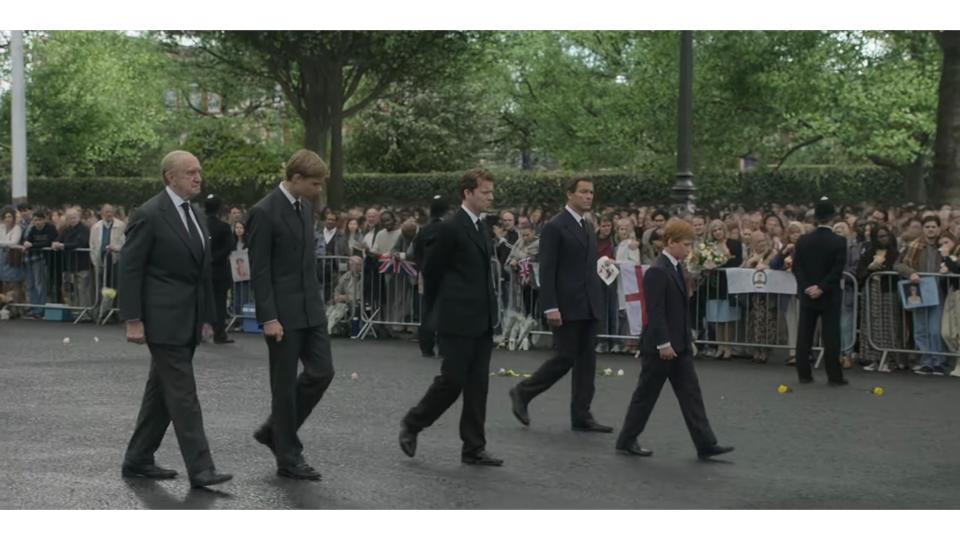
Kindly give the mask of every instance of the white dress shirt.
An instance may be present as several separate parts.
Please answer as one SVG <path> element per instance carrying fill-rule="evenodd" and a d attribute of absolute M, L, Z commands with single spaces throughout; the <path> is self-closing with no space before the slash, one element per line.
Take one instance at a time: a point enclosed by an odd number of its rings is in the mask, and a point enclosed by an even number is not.
<path fill-rule="evenodd" d="M 479 232 L 479 224 L 478 222 L 480 218 L 466 207 L 464 204 L 460 207 L 467 213 L 474 225 Z"/>

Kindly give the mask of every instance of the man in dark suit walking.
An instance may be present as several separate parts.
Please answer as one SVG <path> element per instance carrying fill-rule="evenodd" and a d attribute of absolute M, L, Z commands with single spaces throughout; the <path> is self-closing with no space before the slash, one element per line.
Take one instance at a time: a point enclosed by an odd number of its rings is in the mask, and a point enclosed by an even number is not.
<path fill-rule="evenodd" d="M 618 453 L 634 456 L 651 456 L 653 451 L 640 447 L 636 439 L 643 431 L 656 403 L 664 382 L 669 379 L 676 395 L 686 424 L 701 460 L 732 451 L 733 447 L 719 446 L 707 418 L 699 384 L 693 362 L 693 341 L 690 329 L 689 296 L 681 262 L 690 254 L 694 237 L 693 227 L 685 221 L 674 218 L 668 221 L 664 229 L 664 250 L 645 273 L 643 279 L 647 313 L 647 322 L 641 333 L 642 368 L 637 387 L 631 399 L 623 426 L 616 443 Z"/>
<path fill-rule="evenodd" d="M 466 172 L 460 183 L 461 207 L 453 216 L 442 223 L 426 247 L 426 257 L 423 270 L 425 303 L 433 308 L 427 317 L 438 333 L 439 352 L 443 359 L 441 371 L 418 404 L 405 415 L 399 437 L 400 447 L 407 456 L 414 457 L 419 432 L 431 425 L 463 394 L 463 404 L 460 422 L 460 435 L 463 443 L 461 457 L 462 463 L 474 465 L 499 466 L 504 462 L 486 452 L 485 422 L 493 330 L 496 320 L 497 301 L 495 295 L 490 261 L 493 254 L 486 225 L 480 216 L 492 203 L 494 196 L 494 180 L 490 173 L 480 168 Z"/>
<path fill-rule="evenodd" d="M 226 331 L 226 295 L 232 284 L 232 276 L 229 266 L 229 256 L 233 248 L 234 238 L 229 225 L 219 219 L 219 214 L 222 204 L 219 198 L 212 194 L 207 197 L 205 204 L 205 210 L 207 218 L 207 225 L 210 236 L 213 295 L 215 306 L 215 314 L 214 319 L 211 323 L 214 331 L 214 343 L 221 344 L 233 343 Z"/>
<path fill-rule="evenodd" d="M 513 414 L 523 425 L 529 425 L 530 421 L 527 408 L 530 401 L 549 388 L 572 369 L 571 425 L 574 431 L 611 433 L 613 428 L 595 422 L 590 410 L 595 391 L 597 323 L 603 312 L 600 278 L 597 273 L 598 250 L 595 232 L 592 225 L 584 220 L 583 215 L 591 208 L 594 194 L 593 181 L 579 177 L 566 185 L 567 206 L 543 228 L 540 239 L 540 305 L 553 332 L 556 355 L 544 363 L 531 377 L 520 382 L 509 392 Z"/>
<path fill-rule="evenodd" d="M 448 211 L 448 203 L 439 195 L 435 195 L 430 206 L 430 222 L 422 228 L 413 241 L 413 261 L 421 275 L 421 285 L 422 283 L 422 272 L 426 256 L 426 247 L 435 237 Z M 427 316 L 431 311 L 432 306 L 428 304 L 425 297 L 420 294 L 421 304 L 420 310 L 421 316 L 421 323 L 418 329 L 418 343 L 423 357 L 434 357 L 436 346 L 436 331 L 435 324 Z"/>
<path fill-rule="evenodd" d="M 825 196 L 815 206 L 814 211 L 818 229 L 801 237 L 796 243 L 793 265 L 793 271 L 800 293 L 800 305 L 798 326 L 796 367 L 800 383 L 813 383 L 810 355 L 817 321 L 821 320 L 824 349 L 823 357 L 829 386 L 841 386 L 849 383 L 844 377 L 839 361 L 841 338 L 842 278 L 847 252 L 847 241 L 834 233 L 830 224 L 836 213 L 832 204 Z"/>
<path fill-rule="evenodd" d="M 172 421 L 192 487 L 203 487 L 231 480 L 232 475 L 216 472 L 205 435 L 193 371 L 192 359 L 196 346 L 200 342 L 202 325 L 212 318 L 211 248 L 206 227 L 196 210 L 188 201 L 201 190 L 201 167 L 196 157 L 185 151 L 174 151 L 165 156 L 161 165 L 166 189 L 150 199 L 134 213 L 126 230 L 126 241 L 120 263 L 119 296 L 120 315 L 126 322 L 127 341 L 140 344 L 146 343 L 151 353 L 151 366 L 135 430 L 127 448 L 122 469 L 122 476 L 158 479 L 173 478 L 177 472 L 155 466 L 154 457 L 168 426 Z"/>
<path fill-rule="evenodd" d="M 320 480 L 321 474 L 306 463 L 302 455 L 303 447 L 297 433 L 334 378 L 331 348 L 320 285 L 317 278 L 312 199 L 318 195 L 329 175 L 327 166 L 317 154 L 308 150 L 298 150 L 286 165 L 285 178 L 279 186 L 250 209 L 247 223 L 248 245 L 257 320 L 262 324 L 269 353 L 271 396 L 271 414 L 253 437 L 273 451 L 278 464 L 277 475 L 295 479 Z M 304 366 L 298 378 L 298 359 Z"/>

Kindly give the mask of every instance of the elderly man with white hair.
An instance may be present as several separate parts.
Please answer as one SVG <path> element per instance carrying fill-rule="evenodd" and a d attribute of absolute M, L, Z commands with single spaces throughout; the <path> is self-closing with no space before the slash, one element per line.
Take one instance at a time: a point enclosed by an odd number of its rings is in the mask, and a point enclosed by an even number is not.
<path fill-rule="evenodd" d="M 125 242 L 126 223 L 119 219 L 115 218 L 116 211 L 113 205 L 105 204 L 101 207 L 100 218 L 90 230 L 89 243 L 90 250 L 89 254 L 94 270 L 94 286 L 96 290 L 103 288 L 117 289 L 117 265 L 119 261 L 119 254 Z M 98 318 L 102 319 L 113 307 L 113 298 L 101 296 L 99 303 Z"/>

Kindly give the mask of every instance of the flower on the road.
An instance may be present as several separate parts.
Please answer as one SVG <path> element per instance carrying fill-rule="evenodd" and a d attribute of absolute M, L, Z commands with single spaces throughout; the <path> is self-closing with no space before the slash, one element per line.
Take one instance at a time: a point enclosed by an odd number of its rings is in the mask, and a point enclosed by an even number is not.
<path fill-rule="evenodd" d="M 784 394 L 792 391 L 792 389 L 786 385 L 782 384 L 778 386 L 777 391 L 782 394 Z"/>
<path fill-rule="evenodd" d="M 881 387 L 877 386 L 872 389 L 872 393 L 877 396 L 883 396 L 884 394 L 884 389 Z"/>

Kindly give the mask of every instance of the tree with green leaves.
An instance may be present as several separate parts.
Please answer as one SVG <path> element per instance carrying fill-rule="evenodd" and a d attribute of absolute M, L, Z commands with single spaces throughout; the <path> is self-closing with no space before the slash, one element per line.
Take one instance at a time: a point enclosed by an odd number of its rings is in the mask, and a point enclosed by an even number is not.
<path fill-rule="evenodd" d="M 28 85 L 27 89 L 29 166 L 32 176 L 132 176 L 156 169 L 162 142 L 159 127 L 163 125 L 167 114 L 163 99 L 165 84 L 171 65 L 154 42 L 116 32 L 55 31 L 31 36 L 28 46 Z"/>
<path fill-rule="evenodd" d="M 345 120 L 362 110 L 400 83 L 419 85 L 446 76 L 470 50 L 471 35 L 463 32 L 372 32 L 350 31 L 290 32 L 266 31 L 262 32 L 199 32 L 189 34 L 200 51 L 224 66 L 247 76 L 269 81 L 278 86 L 289 104 L 302 120 L 304 128 L 304 146 L 330 159 L 331 175 L 327 194 L 329 205 L 340 206 L 343 200 L 343 125 Z"/>

